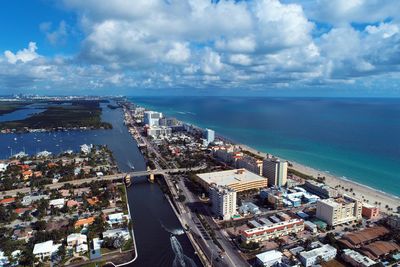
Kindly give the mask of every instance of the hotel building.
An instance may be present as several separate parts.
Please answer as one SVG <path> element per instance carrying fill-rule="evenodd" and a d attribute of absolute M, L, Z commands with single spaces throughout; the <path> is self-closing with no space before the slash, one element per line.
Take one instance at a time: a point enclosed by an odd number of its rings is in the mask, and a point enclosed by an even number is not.
<path fill-rule="evenodd" d="M 237 192 L 252 190 L 258 190 L 261 188 L 267 187 L 268 184 L 267 179 L 244 169 L 237 169 L 231 170 L 217 172 L 197 174 L 198 181 L 204 188 L 208 189 L 214 184 L 220 186 L 225 186 Z"/>
<path fill-rule="evenodd" d="M 279 160 L 275 158 L 270 159 L 268 158 L 263 160 L 263 170 L 262 175 L 268 178 L 268 184 L 271 186 L 277 186 L 281 187 L 286 185 L 287 181 L 287 171 L 288 163 L 286 162 L 282 162 Z"/>
<path fill-rule="evenodd" d="M 145 111 L 144 114 L 144 124 L 146 124 L 151 127 L 155 126 L 159 126 L 159 120 L 163 117 L 162 113 L 151 111 Z"/>
<path fill-rule="evenodd" d="M 359 200 L 352 198 L 348 196 L 344 196 L 333 199 L 326 199 L 318 201 L 317 204 L 316 216 L 320 219 L 324 220 L 327 223 L 332 226 L 333 226 L 362 219 L 362 204 Z"/>
<path fill-rule="evenodd" d="M 210 198 L 212 202 L 212 210 L 215 215 L 224 219 L 222 220 L 228 220 L 232 218 L 232 216 L 236 214 L 236 192 L 228 187 L 222 186 L 212 185 L 209 190 L 210 194 Z"/>

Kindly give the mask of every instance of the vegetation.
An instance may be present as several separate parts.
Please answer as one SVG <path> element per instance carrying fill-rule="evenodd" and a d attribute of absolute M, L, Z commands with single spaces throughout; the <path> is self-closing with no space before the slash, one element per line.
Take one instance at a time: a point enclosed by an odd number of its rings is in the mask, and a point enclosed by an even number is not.
<path fill-rule="evenodd" d="M 0 115 L 2 115 L 13 112 L 20 109 L 29 104 L 28 102 L 0 102 Z"/>
<path fill-rule="evenodd" d="M 43 112 L 32 116 L 25 119 L 0 123 L 0 129 L 9 129 L 24 130 L 24 128 L 37 129 L 72 128 L 78 127 L 101 128 L 112 128 L 112 125 L 101 121 L 101 109 L 99 105 L 99 101 L 72 101 L 70 105 L 51 105 Z"/>
<path fill-rule="evenodd" d="M 291 168 L 288 168 L 288 173 L 290 173 L 304 179 L 309 180 L 316 180 L 316 178 L 312 176 L 304 174 L 304 173 L 298 171 Z"/>

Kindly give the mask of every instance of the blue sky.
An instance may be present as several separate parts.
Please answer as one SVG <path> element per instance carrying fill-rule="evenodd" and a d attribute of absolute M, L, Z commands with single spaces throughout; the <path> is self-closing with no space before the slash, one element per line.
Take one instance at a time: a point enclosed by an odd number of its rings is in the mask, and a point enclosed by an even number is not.
<path fill-rule="evenodd" d="M 400 0 L 260 0 L 245 1 L 223 0 L 219 1 L 203 0 L 84 0 L 64 0 L 60 1 L 42 0 L 4 0 L 0 12 L 0 94 L 24 93 L 41 94 L 114 94 L 137 95 L 259 95 L 306 96 L 365 96 L 400 97 L 400 70 Z"/>

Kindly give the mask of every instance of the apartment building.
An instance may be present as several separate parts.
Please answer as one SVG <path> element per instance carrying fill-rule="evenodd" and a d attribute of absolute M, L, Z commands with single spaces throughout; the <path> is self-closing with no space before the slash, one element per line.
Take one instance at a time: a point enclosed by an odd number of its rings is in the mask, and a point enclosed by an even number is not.
<path fill-rule="evenodd" d="M 317 204 L 316 216 L 320 219 L 324 220 L 327 224 L 333 226 L 349 222 L 360 220 L 362 217 L 362 202 L 354 198 L 348 196 L 344 196 L 333 199 L 329 199 L 319 200 Z"/>
<path fill-rule="evenodd" d="M 237 200 L 235 191 L 228 187 L 224 186 L 212 185 L 209 190 L 210 194 L 210 198 L 212 202 L 212 210 L 215 215 L 219 217 L 223 218 L 223 220 L 228 220 L 232 218 L 232 216 L 236 214 L 236 204 Z"/>

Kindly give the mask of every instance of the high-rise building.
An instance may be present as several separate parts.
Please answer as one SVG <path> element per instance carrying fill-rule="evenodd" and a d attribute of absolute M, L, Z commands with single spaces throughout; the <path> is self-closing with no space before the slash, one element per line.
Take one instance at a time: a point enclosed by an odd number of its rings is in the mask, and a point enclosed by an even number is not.
<path fill-rule="evenodd" d="M 268 184 L 271 186 L 277 186 L 281 187 L 286 185 L 287 181 L 287 170 L 288 164 L 287 162 L 283 162 L 278 159 L 274 158 L 270 159 L 268 158 L 263 160 L 263 176 L 268 178 Z"/>
<path fill-rule="evenodd" d="M 144 114 L 144 124 L 146 124 L 151 127 L 154 126 L 159 126 L 159 120 L 163 117 L 162 113 L 158 112 L 150 111 L 145 111 Z"/>
<path fill-rule="evenodd" d="M 236 168 L 243 168 L 248 170 L 258 175 L 262 176 L 263 172 L 263 161 L 254 157 L 241 153 L 242 156 L 238 157 L 236 160 Z"/>
<path fill-rule="evenodd" d="M 326 199 L 318 201 L 317 204 L 316 214 L 317 218 L 324 220 L 327 223 L 332 226 L 333 226 L 362 219 L 362 202 L 356 199 L 352 198 L 348 196 L 344 196 L 333 199 Z"/>
<path fill-rule="evenodd" d="M 214 131 L 210 129 L 206 129 L 204 135 L 205 133 L 205 138 L 207 142 L 207 144 L 209 144 L 213 142 L 215 138 L 215 133 Z"/>
<path fill-rule="evenodd" d="M 232 216 L 236 214 L 236 192 L 229 187 L 223 186 L 214 185 L 210 187 L 210 198 L 212 202 L 212 210 L 214 214 L 218 216 L 223 218 L 224 220 L 228 220 L 232 218 Z"/>

